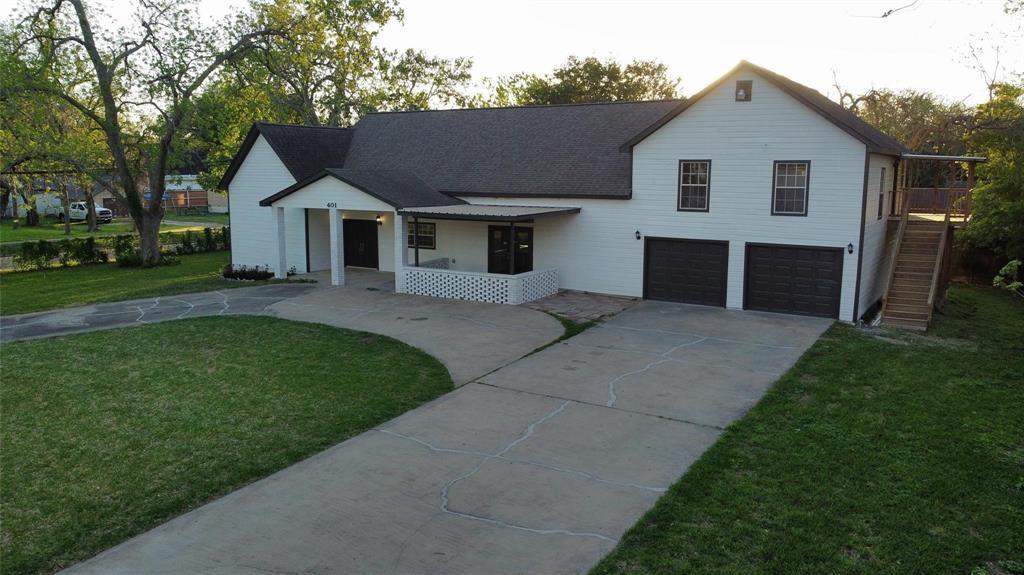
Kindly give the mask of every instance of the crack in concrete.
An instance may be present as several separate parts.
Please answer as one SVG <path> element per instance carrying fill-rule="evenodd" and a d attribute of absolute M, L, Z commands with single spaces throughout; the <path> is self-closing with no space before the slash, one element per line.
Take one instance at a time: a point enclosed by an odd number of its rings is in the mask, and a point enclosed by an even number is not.
<path fill-rule="evenodd" d="M 613 407 L 617 399 L 615 388 L 616 384 L 626 377 L 642 373 L 656 366 L 673 360 L 670 355 L 681 348 L 698 344 L 709 339 L 701 336 L 698 340 L 678 345 L 659 355 L 661 359 L 653 361 L 644 366 L 643 368 L 625 373 L 609 381 L 608 386 L 608 390 L 609 398 L 606 404 L 607 407 Z"/>
<path fill-rule="evenodd" d="M 694 333 L 665 330 L 649 328 L 639 328 L 609 324 L 600 325 L 598 329 L 615 329 L 644 332 L 659 333 L 684 336 L 693 337 L 701 337 L 707 340 L 719 341 L 738 344 L 765 347 L 775 349 L 800 350 L 805 348 L 794 346 L 784 346 L 768 344 L 710 336 L 704 336 Z"/>
<path fill-rule="evenodd" d="M 224 307 L 216 314 L 219 316 L 223 315 L 230 307 L 230 300 L 228 296 L 219 290 L 216 290 L 214 293 L 224 299 L 221 303 Z"/>
<path fill-rule="evenodd" d="M 545 535 L 564 535 L 596 538 L 617 544 L 616 540 L 599 533 L 574 531 L 569 529 L 554 528 L 550 529 L 536 528 L 519 525 L 496 519 L 451 509 L 449 492 L 454 485 L 477 474 L 485 463 L 493 459 L 506 459 L 505 455 L 520 443 L 532 436 L 537 427 L 563 411 L 572 402 L 566 399 L 556 408 L 539 419 L 529 424 L 523 433 L 496 453 L 490 453 L 465 450 L 458 450 L 435 447 L 426 442 L 388 430 L 377 430 L 385 433 L 411 440 L 430 449 L 443 452 L 463 453 L 481 458 L 479 462 L 467 472 L 453 479 L 444 485 L 440 494 L 440 508 L 443 513 L 458 517 L 516 530 Z"/>
<path fill-rule="evenodd" d="M 596 482 L 622 487 L 627 487 L 659 493 L 665 492 L 668 488 L 605 479 L 584 471 L 526 459 L 510 457 L 506 455 L 497 455 L 480 451 L 438 447 L 434 445 L 415 437 L 385 429 L 378 428 L 376 431 L 389 435 L 412 441 L 432 451 L 440 453 L 450 453 L 481 457 L 492 459 L 498 459 L 512 463 L 529 465 L 569 474 L 574 474 Z"/>

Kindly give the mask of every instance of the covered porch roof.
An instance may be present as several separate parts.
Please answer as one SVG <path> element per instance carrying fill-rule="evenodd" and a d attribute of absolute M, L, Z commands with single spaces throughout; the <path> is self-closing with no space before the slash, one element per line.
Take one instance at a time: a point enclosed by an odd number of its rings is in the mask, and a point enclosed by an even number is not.
<path fill-rule="evenodd" d="M 463 220 L 509 222 L 531 222 L 537 219 L 580 213 L 581 208 L 568 206 L 524 206 L 502 205 L 459 204 L 457 205 L 447 205 L 403 208 L 398 210 L 399 215 L 445 220 Z"/>
<path fill-rule="evenodd" d="M 396 208 L 405 208 L 417 206 L 436 206 L 444 204 L 465 204 L 463 200 L 446 195 L 432 188 L 413 173 L 403 170 L 362 170 L 327 168 L 276 193 L 260 201 L 260 206 L 269 206 L 325 178 L 334 178 L 364 193 Z"/>

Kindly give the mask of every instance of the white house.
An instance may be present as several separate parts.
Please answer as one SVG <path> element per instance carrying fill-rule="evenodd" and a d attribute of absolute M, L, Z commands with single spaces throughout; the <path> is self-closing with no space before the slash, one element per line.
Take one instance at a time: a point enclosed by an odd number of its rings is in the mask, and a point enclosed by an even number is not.
<path fill-rule="evenodd" d="M 350 129 L 255 124 L 219 186 L 229 192 L 234 265 L 268 265 L 280 275 L 293 268 L 299 273 L 331 270 L 332 283 L 344 284 L 346 265 L 395 273 L 395 291 L 505 303 L 522 303 L 562 288 L 664 300 L 857 320 L 884 295 L 888 273 L 887 231 L 898 162 L 907 149 L 814 90 L 744 61 L 723 77 L 687 100 L 368 114 Z"/>

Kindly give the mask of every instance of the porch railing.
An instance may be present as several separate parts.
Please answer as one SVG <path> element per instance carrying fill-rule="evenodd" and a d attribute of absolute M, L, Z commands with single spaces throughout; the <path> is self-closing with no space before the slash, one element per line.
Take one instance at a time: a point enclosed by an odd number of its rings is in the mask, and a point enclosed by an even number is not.
<path fill-rule="evenodd" d="M 517 305 L 558 293 L 559 285 L 557 269 L 544 269 L 512 275 L 459 271 L 422 266 L 403 268 L 405 293 L 443 298 Z"/>
<path fill-rule="evenodd" d="M 971 202 L 971 190 L 967 188 L 932 188 L 913 187 L 896 189 L 891 215 L 896 216 L 902 215 L 901 210 L 906 206 L 910 213 L 927 214 L 944 214 L 948 211 L 952 217 L 966 218 L 970 214 Z"/>

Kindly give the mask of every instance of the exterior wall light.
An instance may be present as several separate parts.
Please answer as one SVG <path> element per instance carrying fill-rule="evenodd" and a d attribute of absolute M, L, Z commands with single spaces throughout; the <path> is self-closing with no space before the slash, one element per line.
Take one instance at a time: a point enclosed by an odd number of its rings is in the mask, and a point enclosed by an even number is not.
<path fill-rule="evenodd" d="M 381 214 L 377 214 L 376 218 L 376 222 L 378 226 L 382 226 L 383 222 L 382 216 Z"/>
<path fill-rule="evenodd" d="M 852 243 L 849 243 L 847 247 L 847 251 L 849 254 L 853 254 L 854 252 L 854 247 Z"/>
<path fill-rule="evenodd" d="M 641 232 L 638 230 L 636 230 L 635 233 L 635 239 L 637 240 L 641 240 Z"/>

